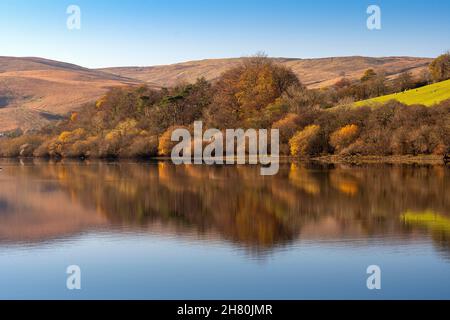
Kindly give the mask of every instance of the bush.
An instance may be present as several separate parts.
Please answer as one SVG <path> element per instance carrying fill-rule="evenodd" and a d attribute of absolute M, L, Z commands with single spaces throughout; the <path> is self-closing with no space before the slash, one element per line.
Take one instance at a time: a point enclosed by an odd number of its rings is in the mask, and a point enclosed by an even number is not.
<path fill-rule="evenodd" d="M 33 156 L 36 157 L 50 157 L 49 151 L 49 147 L 51 142 L 51 140 L 46 140 L 48 141 L 44 141 L 41 145 L 37 147 L 33 153 Z"/>
<path fill-rule="evenodd" d="M 48 154 L 53 157 L 71 157 L 72 155 L 71 153 L 72 145 L 78 141 L 84 139 L 86 135 L 86 130 L 82 128 L 78 128 L 72 131 L 62 131 L 57 138 L 52 140 L 48 146 Z"/>
<path fill-rule="evenodd" d="M 90 137 L 85 140 L 83 140 L 77 141 L 70 146 L 67 151 L 65 155 L 65 156 L 69 157 L 78 158 L 82 158 L 95 157 L 99 155 L 99 146 L 98 141 L 100 140 L 96 137 Z"/>
<path fill-rule="evenodd" d="M 386 155 L 392 155 L 392 150 L 390 146 L 391 137 L 391 133 L 387 130 L 379 129 L 374 130 L 368 131 L 358 139 L 352 144 L 342 150 L 340 154 L 348 154 L 371 155 L 377 155 L 381 156 Z"/>
<path fill-rule="evenodd" d="M 320 126 L 315 125 L 311 125 L 300 131 L 299 131 L 293 136 L 289 142 L 290 147 L 291 155 L 297 157 L 302 156 L 317 155 L 320 151 L 320 147 L 318 142 L 319 138 Z"/>
<path fill-rule="evenodd" d="M 33 156 L 34 150 L 40 146 L 44 142 L 44 137 L 33 135 L 23 135 L 15 138 L 5 139 L 0 140 L 0 156 L 5 157 L 29 157 Z"/>
<path fill-rule="evenodd" d="M 154 157 L 158 155 L 158 140 L 156 136 L 149 136 L 141 135 L 136 137 L 132 143 L 127 147 L 120 152 L 120 157 L 131 158 L 135 157 L 144 158 Z"/>
<path fill-rule="evenodd" d="M 283 144 L 288 143 L 289 141 L 295 133 L 298 127 L 298 124 L 300 120 L 299 116 L 297 114 L 289 113 L 283 118 L 275 122 L 272 126 L 273 129 L 278 129 L 279 131 L 280 143 Z"/>
<path fill-rule="evenodd" d="M 359 129 L 357 125 L 352 124 L 343 127 L 337 130 L 331 134 L 330 139 L 330 143 L 337 151 L 341 151 L 343 149 L 347 147 L 353 142 L 354 142 L 358 135 L 359 131 Z"/>
<path fill-rule="evenodd" d="M 170 156 L 171 154 L 172 149 L 178 142 L 171 141 L 172 132 L 177 129 L 187 129 L 186 127 L 182 126 L 172 126 L 165 131 L 159 139 L 158 150 L 158 154 L 161 156 Z"/>
<path fill-rule="evenodd" d="M 422 154 L 432 154 L 437 148 L 440 144 L 440 140 L 435 129 L 434 131 L 432 127 L 424 125 L 426 126 L 421 126 L 410 132 L 409 137 L 409 141 L 410 149 L 408 153 L 415 155 Z"/>

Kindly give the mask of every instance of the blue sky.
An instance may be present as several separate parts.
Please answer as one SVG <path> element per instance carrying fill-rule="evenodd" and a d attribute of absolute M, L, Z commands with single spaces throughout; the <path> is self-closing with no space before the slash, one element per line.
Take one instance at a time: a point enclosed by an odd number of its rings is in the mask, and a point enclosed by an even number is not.
<path fill-rule="evenodd" d="M 126 1 L 103 0 L 0 0 L 0 56 L 38 56 L 93 67 L 165 64 L 198 59 L 248 56 L 264 50 L 269 56 L 306 58 L 353 55 L 378 56 L 406 55 L 432 57 L 450 49 L 450 0 L 339 0 L 296 1 L 292 0 L 187 0 L 130 0 Z M 366 10 L 370 4 L 380 5 L 382 15 L 382 29 L 370 31 L 366 26 L 367 15 Z M 81 29 L 69 31 L 66 26 L 66 9 L 73 3 L 81 8 Z"/>

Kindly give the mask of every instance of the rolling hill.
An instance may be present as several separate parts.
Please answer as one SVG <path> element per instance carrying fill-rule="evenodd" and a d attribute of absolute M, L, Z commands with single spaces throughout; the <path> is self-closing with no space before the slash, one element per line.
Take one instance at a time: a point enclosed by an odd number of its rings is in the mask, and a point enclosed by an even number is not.
<path fill-rule="evenodd" d="M 415 89 L 409 90 L 404 92 L 392 94 L 366 100 L 360 101 L 354 104 L 357 106 L 370 105 L 386 102 L 390 100 L 396 100 L 403 103 L 408 105 L 419 104 L 430 106 L 445 100 L 450 99 L 450 80 L 440 82 Z"/>
<path fill-rule="evenodd" d="M 222 73 L 230 68 L 239 64 L 245 58 L 227 59 L 214 59 L 188 62 L 164 66 L 144 67 L 127 67 L 96 69 L 90 69 L 72 64 L 38 58 L 28 58 L 0 57 L 0 133 L 18 128 L 26 130 L 37 128 L 53 120 L 58 119 L 72 111 L 77 111 L 83 104 L 99 99 L 109 88 L 117 86 L 138 85 L 144 83 L 155 88 L 171 86 L 181 82 L 192 82 L 201 77 L 211 80 L 217 79 Z M 311 88 L 319 88 L 333 84 L 344 75 L 349 78 L 359 78 L 367 68 L 384 71 L 390 77 L 395 77 L 400 73 L 407 70 L 413 73 L 418 73 L 425 69 L 432 59 L 425 58 L 403 57 L 370 58 L 366 57 L 339 57 L 337 58 L 307 59 L 298 59 L 276 58 L 278 62 L 291 68 L 298 75 L 302 82 Z"/>
<path fill-rule="evenodd" d="M 400 72 L 409 71 L 416 75 L 426 68 L 432 59 L 425 58 L 403 57 L 396 57 L 376 58 L 355 56 L 353 57 L 345 57 L 310 59 L 298 59 L 276 58 L 277 62 L 291 68 L 297 75 L 304 84 L 311 88 L 316 88 L 325 87 L 334 84 L 344 75 L 349 78 L 360 78 L 364 71 L 370 68 L 380 71 L 384 71 L 388 77 L 396 77 Z M 111 73 L 116 75 L 140 80 L 153 85 L 170 87 L 180 82 L 192 82 L 200 77 L 204 77 L 208 80 L 212 80 L 216 79 L 225 71 L 241 63 L 244 58 L 238 58 L 234 59 L 212 59 L 188 62 L 169 65 L 149 67 L 124 67 L 100 69 L 102 71 Z"/>
<path fill-rule="evenodd" d="M 71 111 L 77 110 L 81 105 L 96 99 L 103 94 L 110 88 L 115 86 L 132 85 L 140 82 L 135 80 L 125 78 L 96 70 L 92 70 L 74 65 L 60 62 L 37 58 L 22 58 L 0 57 L 0 132 L 21 128 L 26 130 L 38 127 L 52 120 L 57 119 Z"/>

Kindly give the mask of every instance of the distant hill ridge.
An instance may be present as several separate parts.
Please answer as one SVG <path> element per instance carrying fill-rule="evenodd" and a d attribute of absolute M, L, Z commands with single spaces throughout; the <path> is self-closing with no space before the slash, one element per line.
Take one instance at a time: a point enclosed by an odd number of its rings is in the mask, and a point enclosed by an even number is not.
<path fill-rule="evenodd" d="M 402 72 L 407 71 L 417 74 L 426 68 L 432 59 L 426 58 L 402 57 L 391 57 L 377 58 L 357 56 L 350 57 L 338 57 L 311 59 L 281 58 L 273 58 L 279 63 L 291 68 L 297 75 L 303 83 L 311 88 L 318 88 L 332 85 L 344 75 L 349 78 L 359 78 L 367 68 L 372 68 L 379 71 L 383 70 L 388 76 L 394 77 Z M 216 79 L 225 71 L 241 63 L 244 58 L 231 58 L 229 59 L 210 59 L 186 62 L 168 65 L 145 67 L 124 67 L 108 68 L 98 69 L 117 75 L 137 79 L 155 85 L 170 87 L 180 82 L 191 82 L 200 77 L 204 77 L 208 80 L 212 80 Z"/>

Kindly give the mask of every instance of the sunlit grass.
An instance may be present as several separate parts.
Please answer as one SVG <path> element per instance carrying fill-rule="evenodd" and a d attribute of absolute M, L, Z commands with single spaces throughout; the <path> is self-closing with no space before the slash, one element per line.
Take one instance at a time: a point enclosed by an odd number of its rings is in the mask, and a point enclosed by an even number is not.
<path fill-rule="evenodd" d="M 427 106 L 431 106 L 445 100 L 450 99 L 450 80 L 445 80 L 447 81 L 440 82 L 419 88 L 410 90 L 404 92 L 392 94 L 370 99 L 361 101 L 355 103 L 355 106 L 360 106 L 376 104 L 380 103 L 384 103 L 391 100 L 396 100 L 402 103 L 409 105 L 418 104 L 422 104 Z"/>

